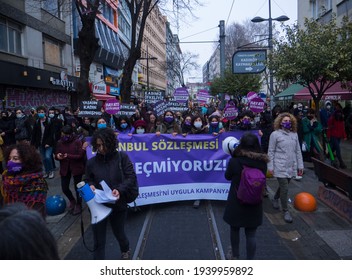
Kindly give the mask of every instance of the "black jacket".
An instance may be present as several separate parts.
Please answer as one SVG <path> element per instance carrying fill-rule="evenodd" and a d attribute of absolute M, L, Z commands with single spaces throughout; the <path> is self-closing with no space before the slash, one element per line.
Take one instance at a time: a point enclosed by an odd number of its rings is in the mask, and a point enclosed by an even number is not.
<path fill-rule="evenodd" d="M 37 120 L 33 126 L 31 144 L 33 145 L 37 148 L 41 146 L 44 147 L 45 145 L 49 145 L 50 147 L 54 147 L 55 141 L 54 143 L 55 137 L 55 133 L 54 128 L 52 124 L 47 117 L 43 123 L 43 124 L 45 128 L 43 138 L 42 136 L 41 123 L 40 119 Z"/>
<path fill-rule="evenodd" d="M 120 198 L 115 205 L 106 203 L 105 205 L 110 207 L 119 209 L 123 210 L 127 208 L 127 204 L 126 201 L 128 201 L 130 197 L 132 189 L 137 185 L 137 179 L 132 162 L 130 160 L 127 154 L 123 152 L 119 152 L 115 151 L 115 152 L 104 155 L 97 153 L 96 156 L 89 159 L 86 166 L 85 181 L 90 185 L 94 185 L 98 189 L 102 189 L 100 183 L 103 179 L 112 190 L 117 189 L 120 194 Z M 119 156 L 121 156 L 121 166 L 123 170 L 123 175 L 119 167 Z"/>
<path fill-rule="evenodd" d="M 263 208 L 262 203 L 255 205 L 248 205 L 240 203 L 237 197 L 237 193 L 236 191 L 240 181 L 243 165 L 260 169 L 265 175 L 267 170 L 267 164 L 268 158 L 266 154 L 243 151 L 241 151 L 238 157 L 231 157 L 225 172 L 225 178 L 231 181 L 229 192 L 223 218 L 225 222 L 234 227 L 257 227 L 261 225 L 263 220 Z"/>

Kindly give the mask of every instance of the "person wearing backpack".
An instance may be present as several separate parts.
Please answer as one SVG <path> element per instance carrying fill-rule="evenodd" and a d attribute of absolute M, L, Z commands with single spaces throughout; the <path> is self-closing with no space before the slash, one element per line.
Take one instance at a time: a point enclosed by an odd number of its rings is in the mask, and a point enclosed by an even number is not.
<path fill-rule="evenodd" d="M 105 259 L 105 252 L 107 224 L 109 220 L 114 235 L 119 244 L 121 252 L 121 259 L 130 259 L 130 255 L 129 240 L 125 232 L 125 223 L 127 215 L 127 210 L 128 204 L 134 201 L 138 195 L 138 184 L 137 179 L 133 165 L 131 161 L 126 153 L 117 151 L 118 141 L 113 129 L 109 128 L 102 128 L 95 131 L 92 138 L 91 143 L 93 152 L 96 152 L 96 155 L 88 160 L 86 165 L 85 182 L 89 184 L 93 192 L 97 189 L 103 189 L 100 183 L 104 180 L 107 185 L 111 188 L 113 196 L 117 198 L 114 204 L 108 203 L 104 203 L 105 206 L 112 208 L 112 212 L 104 219 L 96 224 L 92 224 L 94 239 L 94 259 Z"/>
<path fill-rule="evenodd" d="M 235 148 L 229 161 L 225 173 L 225 178 L 231 182 L 223 217 L 224 221 L 230 225 L 230 237 L 232 252 L 230 259 L 239 259 L 240 228 L 244 228 L 246 237 L 246 259 L 254 259 L 256 251 L 256 234 L 257 228 L 263 223 L 263 207 L 261 198 L 265 184 L 266 173 L 267 169 L 268 156 L 261 151 L 261 147 L 257 136 L 250 132 L 246 132 L 240 139 L 240 144 Z M 245 202 L 246 198 L 241 199 L 238 197 L 239 193 L 239 186 L 244 183 L 244 169 L 247 169 L 246 179 L 249 179 L 251 174 L 256 174 L 260 182 L 257 186 L 260 192 L 260 198 L 256 197 L 258 192 L 252 197 L 245 195 L 250 200 Z"/>
<path fill-rule="evenodd" d="M 268 169 L 269 174 L 270 174 L 277 178 L 279 186 L 273 198 L 273 208 L 279 209 L 279 200 L 280 198 L 284 221 L 291 224 L 293 220 L 288 208 L 288 188 L 291 178 L 297 175 L 302 176 L 304 167 L 302 153 L 297 131 L 297 120 L 292 114 L 284 112 L 278 115 L 274 121 L 274 130 L 270 136 L 269 143 L 268 154 L 269 158 Z"/>

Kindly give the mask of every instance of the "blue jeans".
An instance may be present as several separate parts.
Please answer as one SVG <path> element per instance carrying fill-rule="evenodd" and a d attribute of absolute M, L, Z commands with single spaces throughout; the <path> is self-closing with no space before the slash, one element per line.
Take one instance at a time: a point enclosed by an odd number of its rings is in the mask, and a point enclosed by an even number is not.
<path fill-rule="evenodd" d="M 53 171 L 53 164 L 52 160 L 53 148 L 51 147 L 46 148 L 41 146 L 39 148 L 39 152 L 40 152 L 44 167 L 46 173 Z"/>

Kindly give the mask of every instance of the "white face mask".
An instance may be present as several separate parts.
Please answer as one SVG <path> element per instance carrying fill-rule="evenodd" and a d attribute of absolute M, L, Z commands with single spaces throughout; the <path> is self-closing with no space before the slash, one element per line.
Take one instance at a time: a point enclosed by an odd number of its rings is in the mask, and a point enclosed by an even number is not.
<path fill-rule="evenodd" d="M 145 131 L 145 129 L 141 128 L 143 129 L 136 129 L 136 133 L 139 134 L 143 134 Z"/>
<path fill-rule="evenodd" d="M 202 126 L 202 122 L 194 122 L 194 126 L 197 128 L 201 128 Z"/>

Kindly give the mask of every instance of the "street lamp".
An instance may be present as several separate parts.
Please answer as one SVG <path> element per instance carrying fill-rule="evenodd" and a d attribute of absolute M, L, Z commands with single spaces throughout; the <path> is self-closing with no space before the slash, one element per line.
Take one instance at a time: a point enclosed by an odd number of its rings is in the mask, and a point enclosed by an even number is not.
<path fill-rule="evenodd" d="M 252 19 L 251 21 L 255 23 L 266 21 L 270 22 L 269 23 L 269 29 L 268 44 L 269 52 L 272 52 L 273 47 L 272 28 L 272 20 L 282 22 L 289 20 L 289 18 L 288 17 L 284 15 L 274 18 L 271 17 L 271 0 L 269 0 L 269 18 L 266 19 L 258 16 Z M 269 85 L 270 103 L 270 107 L 272 110 L 274 105 L 273 84 L 273 73 L 271 68 L 269 68 Z"/>

